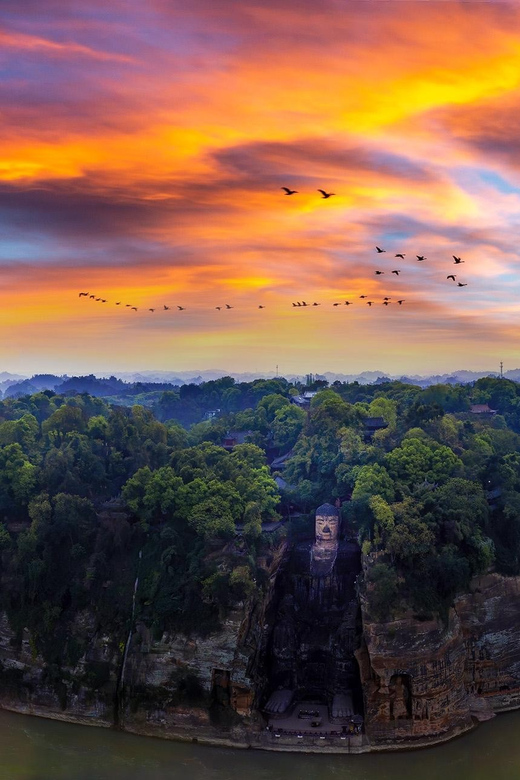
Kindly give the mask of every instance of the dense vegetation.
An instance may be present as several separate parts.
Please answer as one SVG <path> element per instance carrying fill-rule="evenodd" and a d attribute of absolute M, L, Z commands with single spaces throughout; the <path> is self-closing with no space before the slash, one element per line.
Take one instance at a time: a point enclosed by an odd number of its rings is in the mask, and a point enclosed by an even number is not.
<path fill-rule="evenodd" d="M 290 534 L 311 534 L 310 512 L 321 502 L 341 499 L 347 534 L 358 536 L 368 560 L 367 596 L 372 613 L 381 620 L 411 607 L 418 616 L 443 615 L 457 592 L 466 589 L 471 575 L 493 568 L 507 575 L 520 574 L 520 386 L 511 381 L 485 378 L 469 386 L 436 385 L 425 389 L 395 381 L 371 385 L 318 383 L 308 412 L 290 401 L 299 389 L 280 378 L 237 384 L 229 376 L 213 382 L 157 391 L 150 407 L 115 405 L 87 394 L 59 395 L 50 390 L 0 402 L 0 527 L 2 604 L 20 640 L 26 628 L 32 645 L 52 666 L 75 662 L 82 654 L 72 628 L 85 611 L 95 615 L 98 628 L 122 643 L 128 630 L 135 577 L 139 571 L 138 616 L 159 637 L 164 630 L 211 631 L 234 603 L 247 599 L 264 586 L 264 558 L 286 528 L 262 534 L 262 523 L 291 514 Z M 287 453 L 281 495 L 266 463 L 268 458 Z M 227 451 L 220 445 L 229 431 L 241 432 L 246 441 Z M 487 403 L 499 413 L 482 417 L 469 412 L 471 403 Z M 384 418 L 386 427 L 367 435 L 366 417 Z"/>

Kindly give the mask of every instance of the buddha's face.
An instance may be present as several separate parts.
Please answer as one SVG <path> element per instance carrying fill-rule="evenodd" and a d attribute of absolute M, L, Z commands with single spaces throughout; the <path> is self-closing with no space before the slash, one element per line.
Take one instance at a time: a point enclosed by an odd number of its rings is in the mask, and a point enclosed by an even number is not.
<path fill-rule="evenodd" d="M 332 517 L 320 518 L 322 517 L 317 517 L 315 523 L 315 529 L 316 541 L 336 541 L 338 537 L 339 525 L 339 519 Z"/>

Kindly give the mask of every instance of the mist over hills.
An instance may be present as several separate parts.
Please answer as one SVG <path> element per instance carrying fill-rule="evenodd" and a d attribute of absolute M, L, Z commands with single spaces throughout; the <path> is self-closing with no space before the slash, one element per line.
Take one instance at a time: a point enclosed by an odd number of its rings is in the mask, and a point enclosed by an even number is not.
<path fill-rule="evenodd" d="M 17 397 L 47 390 L 68 394 L 83 393 L 104 397 L 121 394 L 132 388 L 134 393 L 141 392 L 161 391 L 176 386 L 187 384 L 197 384 L 218 379 L 224 376 L 231 376 L 238 382 L 250 382 L 260 379 L 271 379 L 278 375 L 274 372 L 250 372 L 238 373 L 217 369 L 187 372 L 155 371 L 118 372 L 111 376 L 90 374 L 81 376 L 38 374 L 29 377 L 4 371 L 0 373 L 0 397 Z M 486 376 L 497 377 L 497 371 L 480 372 L 461 369 L 453 372 L 426 376 L 416 375 L 390 375 L 382 371 L 366 371 L 355 374 L 348 374 L 332 372 L 316 373 L 311 376 L 316 380 L 325 380 L 330 384 L 336 381 L 349 383 L 356 382 L 363 384 L 381 384 L 385 382 L 396 380 L 426 388 L 433 384 L 468 384 Z M 520 382 L 520 367 L 504 372 L 504 378 Z M 285 378 L 291 382 L 305 383 L 307 375 L 286 374 Z"/>

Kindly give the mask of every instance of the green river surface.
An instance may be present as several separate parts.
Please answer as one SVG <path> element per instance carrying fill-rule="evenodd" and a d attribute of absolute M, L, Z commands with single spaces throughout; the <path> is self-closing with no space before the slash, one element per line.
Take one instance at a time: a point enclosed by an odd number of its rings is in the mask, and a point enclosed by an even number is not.
<path fill-rule="evenodd" d="M 105 729 L 81 726 L 11 713 L 0 711 L 0 780 L 283 780 L 410 780 L 520 780 L 520 712 L 505 714 L 483 724 L 476 730 L 446 744 L 418 751 L 350 756 L 281 753 L 208 747 L 137 736 Z"/>

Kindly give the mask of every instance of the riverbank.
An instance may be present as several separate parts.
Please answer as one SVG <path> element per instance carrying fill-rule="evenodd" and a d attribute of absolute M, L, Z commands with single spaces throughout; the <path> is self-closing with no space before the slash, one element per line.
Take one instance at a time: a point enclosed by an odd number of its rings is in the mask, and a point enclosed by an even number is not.
<path fill-rule="evenodd" d="M 324 738 L 300 737 L 296 735 L 281 735 L 277 738 L 271 732 L 265 731 L 256 732 L 235 730 L 233 736 L 221 736 L 199 729 L 195 737 L 193 729 L 183 728 L 178 730 L 166 729 L 156 725 L 137 728 L 130 726 L 115 727 L 113 723 L 103 719 L 71 715 L 36 707 L 1 705 L 0 711 L 8 712 L 81 726 L 87 726 L 140 736 L 187 744 L 198 744 L 202 746 L 246 750 L 252 749 L 277 753 L 340 754 L 355 755 L 410 751 L 435 747 L 449 742 L 475 730 L 481 723 L 474 717 L 471 723 L 456 725 L 444 734 L 429 738 L 416 738 L 405 742 L 401 740 L 393 744 L 371 744 L 365 734 L 344 737 L 334 736 Z"/>

